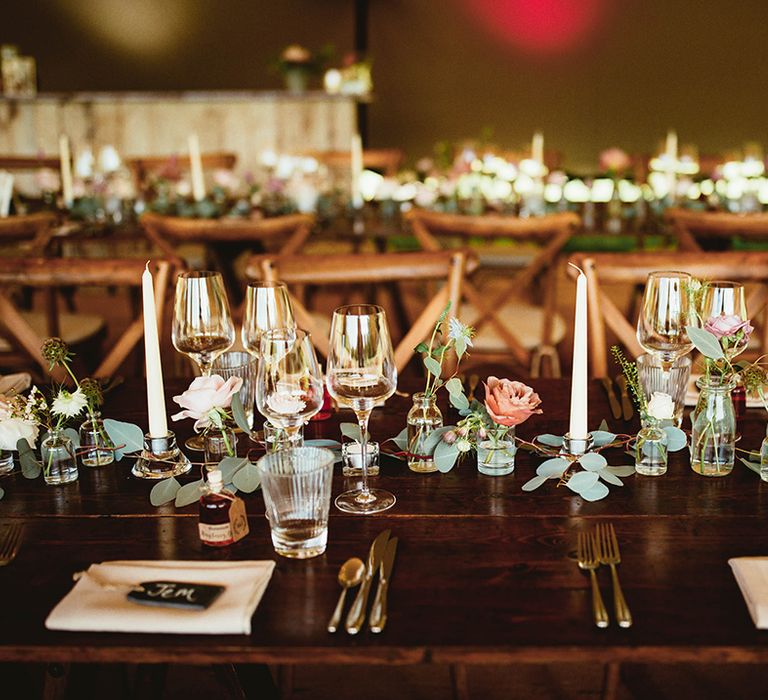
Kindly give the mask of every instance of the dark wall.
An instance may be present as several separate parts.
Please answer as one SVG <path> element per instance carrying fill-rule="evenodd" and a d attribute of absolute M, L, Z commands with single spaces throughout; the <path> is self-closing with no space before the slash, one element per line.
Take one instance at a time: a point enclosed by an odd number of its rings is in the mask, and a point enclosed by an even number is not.
<path fill-rule="evenodd" d="M 496 141 L 513 148 L 527 142 L 535 128 L 544 130 L 547 147 L 562 150 L 571 165 L 588 167 L 602 148 L 614 145 L 640 152 L 653 150 L 671 126 L 679 131 L 681 143 L 696 143 L 704 154 L 738 147 L 747 140 L 768 141 L 765 88 L 768 78 L 768 9 L 764 0 L 696 0 L 370 0 L 370 47 L 373 58 L 376 99 L 370 110 L 370 141 L 373 146 L 402 145 L 412 158 L 429 152 L 436 141 L 478 136 L 485 127 L 492 127 Z M 37 56 L 40 90 L 202 89 L 275 88 L 281 83 L 266 67 L 286 43 L 299 42 L 314 48 L 334 42 L 340 54 L 353 47 L 354 0 L 28 0 L 6 3 L 0 28 L 0 42 L 18 43 L 23 51 Z"/>

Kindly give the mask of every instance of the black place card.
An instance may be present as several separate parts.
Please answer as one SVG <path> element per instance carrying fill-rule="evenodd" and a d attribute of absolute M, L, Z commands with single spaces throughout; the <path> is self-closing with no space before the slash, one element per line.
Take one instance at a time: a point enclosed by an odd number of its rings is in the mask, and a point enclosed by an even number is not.
<path fill-rule="evenodd" d="M 128 599 L 133 602 L 145 605 L 158 606 L 201 611 L 209 608 L 225 589 L 224 586 L 174 581 L 151 581 L 141 583 L 127 595 Z"/>

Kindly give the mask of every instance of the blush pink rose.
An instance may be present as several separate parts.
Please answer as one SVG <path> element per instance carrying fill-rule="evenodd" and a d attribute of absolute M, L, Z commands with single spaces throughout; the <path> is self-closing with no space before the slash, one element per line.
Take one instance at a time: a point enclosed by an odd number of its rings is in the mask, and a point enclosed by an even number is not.
<path fill-rule="evenodd" d="M 172 398 L 184 410 L 172 416 L 172 420 L 176 421 L 186 418 L 192 418 L 196 420 L 194 427 L 197 432 L 211 424 L 209 414 L 212 409 L 230 407 L 233 395 L 239 391 L 243 383 L 242 377 L 231 377 L 225 381 L 221 376 L 216 375 L 198 377 L 193 380 L 189 387 L 183 394 Z"/>
<path fill-rule="evenodd" d="M 626 152 L 621 149 L 615 147 L 604 150 L 600 155 L 600 165 L 603 170 L 611 172 L 618 173 L 625 171 L 630 167 L 631 161 Z"/>
<path fill-rule="evenodd" d="M 522 423 L 534 414 L 541 414 L 542 410 L 537 407 L 542 403 L 540 397 L 528 386 L 521 382 L 489 376 L 485 384 L 486 392 L 485 407 L 494 422 L 500 425 L 511 427 Z"/>
<path fill-rule="evenodd" d="M 712 316 L 705 324 L 704 329 L 717 337 L 718 339 L 734 335 L 739 331 L 742 330 L 744 334 L 744 338 L 748 339 L 754 329 L 751 325 L 749 320 L 742 321 L 740 318 L 734 315 L 724 315 Z"/>

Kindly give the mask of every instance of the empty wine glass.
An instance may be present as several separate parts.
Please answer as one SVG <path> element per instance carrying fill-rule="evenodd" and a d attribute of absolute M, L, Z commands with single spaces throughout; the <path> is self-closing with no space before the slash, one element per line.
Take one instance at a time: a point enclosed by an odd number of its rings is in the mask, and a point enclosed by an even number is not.
<path fill-rule="evenodd" d="M 705 326 L 709 324 L 723 325 L 723 320 L 718 324 L 718 319 L 729 317 L 724 326 L 729 327 L 748 321 L 744 286 L 740 283 L 729 281 L 714 280 L 705 284 L 701 306 L 701 316 Z M 749 339 L 747 334 L 742 334 L 741 340 L 726 349 L 725 352 L 731 360 L 746 349 Z"/>
<path fill-rule="evenodd" d="M 262 415 L 274 425 L 285 430 L 289 444 L 301 439 L 301 428 L 323 405 L 323 384 L 322 373 L 309 334 L 299 329 L 281 328 L 267 331 L 262 334 L 260 346 L 260 359 L 257 376 L 257 406 Z"/>
<path fill-rule="evenodd" d="M 341 493 L 334 502 L 340 510 L 351 513 L 366 514 L 383 511 L 393 506 L 396 500 L 394 495 L 382 489 L 370 489 L 368 485 L 368 462 L 366 452 L 368 418 L 377 402 L 386 400 L 394 393 L 397 381 L 397 371 L 394 363 L 392 346 L 385 313 L 381 307 L 370 305 L 350 305 L 336 309 L 332 319 L 326 381 L 329 392 L 342 405 L 352 408 L 356 415 L 362 436 L 361 451 L 362 479 L 361 488 Z"/>
<path fill-rule="evenodd" d="M 295 328 L 296 324 L 291 303 L 286 285 L 278 282 L 257 282 L 248 284 L 246 295 L 245 309 L 241 335 L 243 345 L 252 355 L 259 356 L 261 337 L 265 331 L 281 328 Z"/>
<path fill-rule="evenodd" d="M 663 368 L 668 371 L 676 359 L 690 352 L 693 345 L 687 334 L 686 327 L 698 325 L 695 311 L 689 293 L 691 277 L 688 273 L 673 271 L 657 271 L 649 274 L 644 293 L 642 307 L 637 327 L 637 338 L 641 346 L 648 352 L 658 357 Z"/>

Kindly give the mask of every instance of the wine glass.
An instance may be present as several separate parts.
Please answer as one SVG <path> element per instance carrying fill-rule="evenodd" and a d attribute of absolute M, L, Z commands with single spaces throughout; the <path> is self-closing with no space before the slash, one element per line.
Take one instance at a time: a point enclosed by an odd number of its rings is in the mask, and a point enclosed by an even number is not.
<path fill-rule="evenodd" d="M 352 305 L 338 308 L 334 312 L 331 327 L 326 381 L 329 392 L 340 404 L 352 408 L 356 414 L 362 438 L 361 459 L 363 471 L 361 489 L 344 492 L 336 498 L 335 503 L 340 510 L 351 513 L 364 514 L 379 512 L 390 508 L 396 501 L 395 496 L 386 490 L 368 488 L 367 431 L 368 419 L 376 403 L 387 399 L 394 393 L 397 381 L 397 371 L 394 364 L 393 353 L 385 312 L 381 307 L 372 305 Z"/>
<path fill-rule="evenodd" d="M 692 277 L 687 273 L 674 271 L 657 271 L 649 274 L 644 293 L 642 307 L 637 327 L 637 339 L 643 348 L 660 359 L 662 368 L 668 372 L 676 359 L 690 352 L 693 345 L 686 332 L 686 327 L 698 325 L 695 311 L 689 296 L 689 285 Z"/>
<path fill-rule="evenodd" d="M 741 322 L 748 321 L 744 286 L 740 283 L 729 281 L 714 280 L 705 284 L 701 310 L 702 320 L 705 324 L 720 317 L 731 316 Z M 739 342 L 724 351 L 731 360 L 746 349 L 748 342 L 748 337 L 743 337 Z"/>
<path fill-rule="evenodd" d="M 262 415 L 274 425 L 284 430 L 290 444 L 300 438 L 300 429 L 323 405 L 323 384 L 322 373 L 309 334 L 302 330 L 291 328 L 279 328 L 266 331 L 261 335 L 260 358 L 257 377 L 257 406 Z"/>
<path fill-rule="evenodd" d="M 177 351 L 187 355 L 199 366 L 201 372 L 205 377 L 210 375 L 214 360 L 231 347 L 235 339 L 235 331 L 221 273 L 209 271 L 193 271 L 180 274 L 177 278 L 172 329 L 172 342 Z M 195 436 L 185 443 L 189 449 L 203 450 L 203 436 Z"/>

